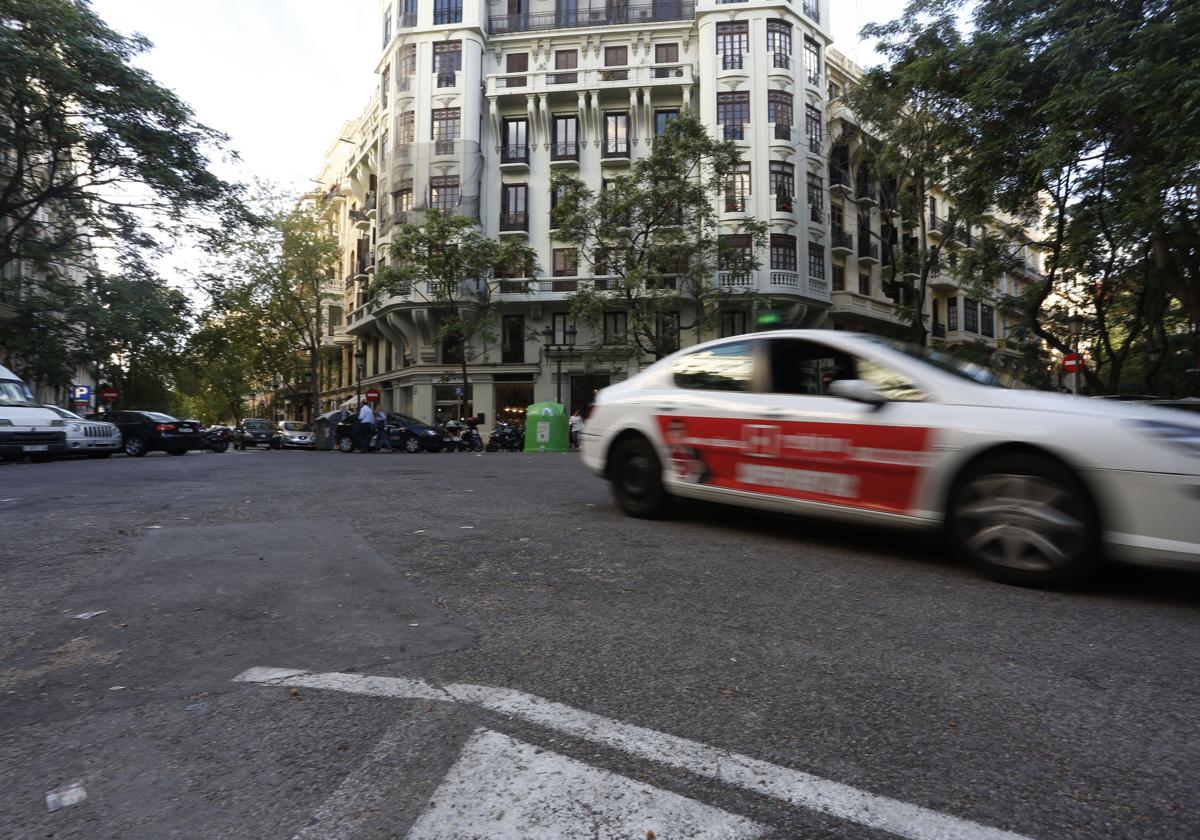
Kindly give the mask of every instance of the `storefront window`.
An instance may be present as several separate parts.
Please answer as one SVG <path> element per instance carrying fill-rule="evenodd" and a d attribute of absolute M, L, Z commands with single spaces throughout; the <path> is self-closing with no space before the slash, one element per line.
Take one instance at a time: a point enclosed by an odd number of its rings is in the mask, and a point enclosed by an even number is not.
<path fill-rule="evenodd" d="M 534 402 L 534 386 L 532 382 L 520 383 L 498 383 L 494 385 L 494 403 L 497 422 L 507 422 L 511 424 L 524 424 L 526 407 Z"/>
<path fill-rule="evenodd" d="M 434 422 L 440 425 L 455 419 L 461 420 L 474 415 L 472 396 L 472 386 L 464 386 L 460 383 L 434 385 L 434 396 L 435 400 L 434 413 Z M 460 399 L 462 408 L 461 416 L 459 412 Z"/>

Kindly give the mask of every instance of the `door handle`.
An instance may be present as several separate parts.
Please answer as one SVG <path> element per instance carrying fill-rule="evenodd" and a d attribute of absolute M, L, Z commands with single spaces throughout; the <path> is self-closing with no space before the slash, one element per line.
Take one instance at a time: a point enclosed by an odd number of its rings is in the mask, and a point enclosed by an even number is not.
<path fill-rule="evenodd" d="M 671 412 L 675 410 L 675 406 L 671 405 L 655 405 L 655 410 L 659 412 Z"/>
<path fill-rule="evenodd" d="M 789 416 L 789 412 L 781 408 L 771 408 L 763 411 L 761 415 L 765 418 L 774 419 L 785 419 Z"/>

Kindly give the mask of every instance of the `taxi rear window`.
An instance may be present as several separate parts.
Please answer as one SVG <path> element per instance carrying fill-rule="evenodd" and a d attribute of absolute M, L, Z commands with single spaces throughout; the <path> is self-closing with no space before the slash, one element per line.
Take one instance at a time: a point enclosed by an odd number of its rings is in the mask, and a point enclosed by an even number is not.
<path fill-rule="evenodd" d="M 675 384 L 680 388 L 725 391 L 749 391 L 753 390 L 754 364 L 754 354 L 751 341 L 730 343 L 708 348 L 684 355 L 675 360 L 672 369 Z"/>

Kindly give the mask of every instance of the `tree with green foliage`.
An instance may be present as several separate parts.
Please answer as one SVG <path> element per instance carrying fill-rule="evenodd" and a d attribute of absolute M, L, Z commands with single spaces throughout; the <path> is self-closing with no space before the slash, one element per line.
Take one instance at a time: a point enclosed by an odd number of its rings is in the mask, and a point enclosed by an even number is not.
<path fill-rule="evenodd" d="M 574 244 L 595 281 L 581 280 L 570 300 L 573 316 L 599 330 L 605 311 L 625 311 L 628 323 L 623 344 L 638 355 L 659 358 L 677 349 L 680 330 L 695 329 L 698 337 L 731 309 L 752 310 L 758 298 L 751 292 L 713 282 L 719 271 L 732 278 L 744 277 L 759 267 L 755 253 L 766 244 L 767 225 L 746 215 L 722 225 L 716 209 L 726 197 L 741 199 L 730 190 L 742 159 L 734 142 L 715 140 L 695 115 L 685 111 L 654 139 L 650 154 L 634 162 L 628 175 L 614 177 L 599 194 L 591 190 L 578 179 L 559 170 L 551 179 L 556 201 L 551 214 L 556 238 Z M 690 307 L 693 321 L 681 322 L 680 314 Z"/>
<path fill-rule="evenodd" d="M 482 356 L 497 334 L 501 310 L 499 291 L 504 278 L 532 276 L 536 270 L 536 254 L 524 241 L 512 237 L 497 241 L 484 234 L 476 221 L 465 216 L 445 214 L 437 210 L 427 210 L 421 224 L 402 224 L 393 229 L 391 249 L 392 265 L 377 270 L 369 292 L 373 301 L 385 296 L 399 296 L 426 303 L 434 317 L 436 340 L 442 345 L 445 362 L 456 361 L 461 367 L 464 397 L 460 398 L 459 415 L 463 414 L 462 402 L 469 387 L 468 365 Z"/>

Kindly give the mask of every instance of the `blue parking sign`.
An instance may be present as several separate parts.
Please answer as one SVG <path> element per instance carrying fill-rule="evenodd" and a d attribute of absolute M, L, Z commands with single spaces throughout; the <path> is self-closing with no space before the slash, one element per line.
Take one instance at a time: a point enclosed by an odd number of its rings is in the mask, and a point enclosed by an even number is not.
<path fill-rule="evenodd" d="M 71 387 L 72 398 L 72 402 L 79 403 L 86 403 L 90 404 L 92 395 L 90 386 L 82 385 L 75 385 Z"/>

